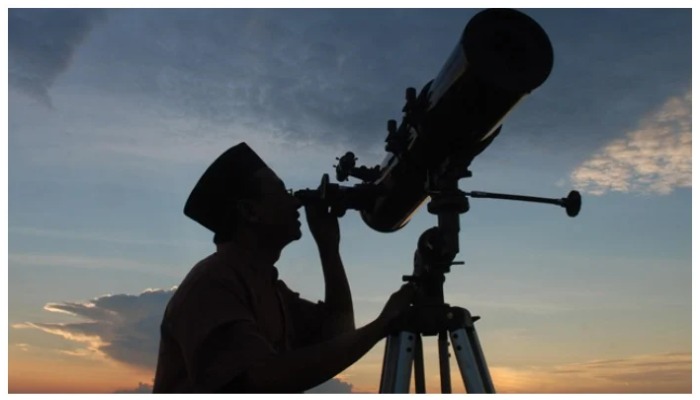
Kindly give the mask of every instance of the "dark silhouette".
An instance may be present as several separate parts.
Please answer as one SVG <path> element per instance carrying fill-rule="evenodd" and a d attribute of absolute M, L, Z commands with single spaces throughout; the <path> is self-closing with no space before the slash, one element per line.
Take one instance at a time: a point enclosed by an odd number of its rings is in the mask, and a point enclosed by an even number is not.
<path fill-rule="evenodd" d="M 410 306 L 415 290 L 411 285 L 405 285 L 390 297 L 378 318 L 360 329 L 355 328 L 351 293 L 339 252 L 340 234 L 337 219 L 322 207 L 305 205 L 307 222 L 318 247 L 325 284 L 325 300 L 314 303 L 301 298 L 279 279 L 274 265 L 286 245 L 301 238 L 298 209 L 303 205 L 286 189 L 284 184 L 244 142 L 224 152 L 203 174 L 186 203 L 185 214 L 213 232 L 216 251 L 195 265 L 178 288 L 166 308 L 161 326 L 161 337 L 158 361 L 153 391 L 163 393 L 264 392 L 268 393 L 299 392 L 312 388 L 330 379 L 354 363 L 389 333 L 389 325 Z"/>

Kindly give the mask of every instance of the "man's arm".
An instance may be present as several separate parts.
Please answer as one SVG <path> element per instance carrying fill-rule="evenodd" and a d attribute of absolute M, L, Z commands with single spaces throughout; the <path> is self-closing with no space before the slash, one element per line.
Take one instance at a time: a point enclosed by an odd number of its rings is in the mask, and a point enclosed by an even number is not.
<path fill-rule="evenodd" d="M 304 391 L 319 385 L 340 373 L 358 360 L 365 354 L 380 340 L 384 337 L 384 329 L 379 321 L 375 321 L 359 329 L 344 333 L 329 340 L 307 347 L 281 354 L 263 363 L 250 368 L 245 375 L 246 389 L 251 392 L 258 393 L 296 393 Z"/>
<path fill-rule="evenodd" d="M 279 393 L 287 393 L 304 391 L 316 386 L 332 378 L 357 361 L 373 347 L 376 343 L 387 335 L 390 323 L 409 307 L 415 293 L 414 287 L 405 284 L 401 289 L 392 295 L 378 318 L 364 327 L 344 333 L 327 341 L 272 357 L 248 369 L 244 377 L 247 390 L 254 392 Z"/>
<path fill-rule="evenodd" d="M 355 329 L 353 304 L 350 288 L 339 251 L 340 234 L 337 217 L 331 215 L 322 207 L 307 206 L 305 210 L 309 227 L 316 242 L 319 252 L 324 277 L 325 289 L 325 304 L 329 313 L 323 325 L 323 338 L 330 338 Z"/>
<path fill-rule="evenodd" d="M 329 311 L 329 315 L 324 322 L 323 331 L 324 337 L 332 337 L 345 332 L 351 331 L 355 329 L 354 312 L 350 288 L 337 245 L 334 247 L 330 245 L 324 248 L 319 244 L 319 252 L 323 271 L 325 286 L 325 303 Z"/>

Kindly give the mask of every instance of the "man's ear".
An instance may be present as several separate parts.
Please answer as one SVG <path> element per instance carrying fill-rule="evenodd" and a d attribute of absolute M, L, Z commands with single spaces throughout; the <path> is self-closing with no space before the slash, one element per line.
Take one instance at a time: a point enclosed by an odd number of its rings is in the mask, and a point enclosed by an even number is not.
<path fill-rule="evenodd" d="M 252 223 L 259 222 L 259 217 L 257 211 L 254 205 L 251 201 L 245 200 L 238 200 L 235 205 L 235 210 L 238 216 L 243 220 Z"/>

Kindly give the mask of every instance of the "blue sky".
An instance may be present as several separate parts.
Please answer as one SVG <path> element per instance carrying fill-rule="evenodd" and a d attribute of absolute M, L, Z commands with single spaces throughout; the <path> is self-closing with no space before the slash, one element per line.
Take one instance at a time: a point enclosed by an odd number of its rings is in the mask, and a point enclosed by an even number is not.
<path fill-rule="evenodd" d="M 233 144 L 247 141 L 292 189 L 314 187 L 344 151 L 354 151 L 364 165 L 382 161 L 386 119 L 399 119 L 406 86 L 421 87 L 438 73 L 466 23 L 479 10 L 38 10 L 9 11 L 8 246 L 10 391 L 113 391 L 147 387 L 152 377 L 161 307 L 192 265 L 212 251 L 211 234 L 181 214 L 185 199 L 208 163 Z M 483 316 L 477 327 L 498 390 L 516 392 L 563 391 L 689 391 L 691 342 L 691 10 L 577 9 L 522 9 L 547 31 L 555 51 L 552 75 L 508 116 L 499 138 L 471 164 L 474 177 L 460 182 L 461 189 L 562 197 L 572 188 L 583 192 L 583 210 L 575 220 L 554 206 L 475 199 L 462 219 L 460 266 L 452 269 L 445 287 L 447 301 Z M 404 229 L 388 235 L 373 231 L 352 211 L 341 220 L 342 252 L 355 301 L 357 323 L 369 323 L 411 268 L 416 239 L 436 221 L 422 209 Z M 277 265 L 287 284 L 309 299 L 323 298 L 322 277 L 312 238 L 304 226 L 304 238 L 288 247 Z M 94 377 L 94 385 L 61 386 L 49 377 L 28 379 L 21 374 L 49 357 L 69 371 L 87 366 L 122 380 Z M 383 348 L 381 344 L 336 379 L 336 390 L 376 391 Z"/>

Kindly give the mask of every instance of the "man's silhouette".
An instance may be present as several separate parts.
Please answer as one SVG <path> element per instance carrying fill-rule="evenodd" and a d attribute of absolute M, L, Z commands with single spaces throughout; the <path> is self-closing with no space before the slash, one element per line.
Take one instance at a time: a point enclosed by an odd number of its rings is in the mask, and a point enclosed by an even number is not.
<path fill-rule="evenodd" d="M 413 289 L 406 285 L 392 295 L 378 318 L 364 327 L 355 330 L 351 293 L 339 252 L 340 233 L 337 220 L 322 207 L 305 206 L 308 224 L 319 250 L 325 285 L 325 300 L 315 303 L 302 299 L 279 279 L 274 265 L 286 245 L 301 238 L 299 215 L 300 202 L 286 190 L 285 185 L 244 142 L 226 151 L 208 168 L 194 188 L 185 206 L 185 214 L 213 232 L 216 251 L 195 265 L 178 288 L 167 306 L 161 326 L 161 340 L 153 392 L 205 393 L 212 392 L 301 392 L 323 383 L 353 364 L 387 334 L 390 322 L 407 309 L 413 296 Z"/>

